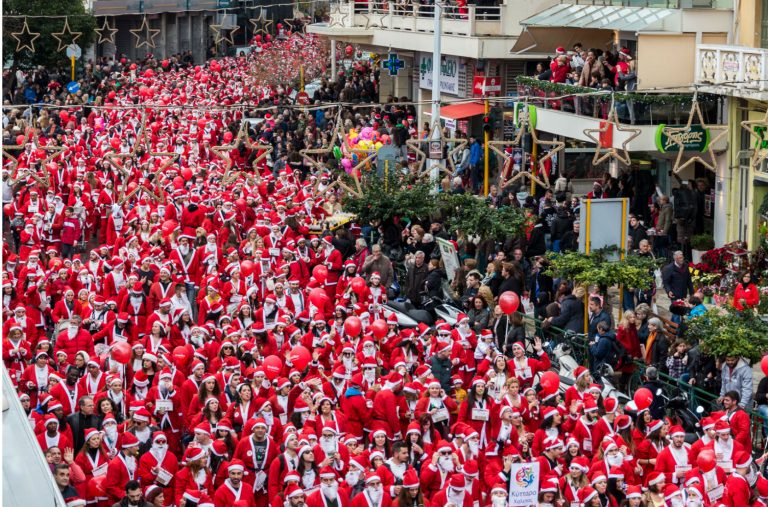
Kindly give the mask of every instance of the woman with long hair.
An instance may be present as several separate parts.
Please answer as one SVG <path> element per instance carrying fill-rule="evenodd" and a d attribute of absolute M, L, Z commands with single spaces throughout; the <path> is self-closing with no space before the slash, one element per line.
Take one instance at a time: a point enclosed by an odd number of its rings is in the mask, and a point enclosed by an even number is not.
<path fill-rule="evenodd" d="M 320 477 L 318 465 L 315 461 L 314 453 L 311 447 L 307 445 L 299 448 L 298 455 L 299 463 L 296 470 L 300 478 L 299 485 L 304 490 L 307 495 L 319 488 L 320 482 Z"/>
<path fill-rule="evenodd" d="M 218 398 L 220 406 L 226 407 L 226 403 L 223 398 L 224 398 L 219 386 L 218 382 L 214 376 L 210 374 L 206 374 L 201 380 L 199 386 L 197 395 L 191 401 L 185 419 L 190 421 L 201 412 L 206 405 L 208 398 Z"/>
<path fill-rule="evenodd" d="M 170 338 L 171 346 L 174 347 L 182 346 L 189 343 L 194 323 L 192 320 L 191 314 L 188 309 L 178 308 L 180 309 L 174 310 L 172 324 L 170 328 Z"/>
<path fill-rule="evenodd" d="M 421 427 L 417 421 L 413 421 L 408 426 L 406 433 L 405 440 L 408 451 L 408 462 L 413 466 L 417 473 L 420 473 L 422 462 L 427 459 L 431 452 L 432 446 L 424 443 L 422 437 Z"/>
<path fill-rule="evenodd" d="M 230 404 L 225 417 L 233 424 L 235 431 L 240 432 L 245 422 L 252 418 L 256 411 L 255 403 L 252 402 L 253 398 L 253 390 L 249 383 L 240 383 L 237 388 L 237 394 L 238 400 Z"/>
<path fill-rule="evenodd" d="M 634 362 L 630 360 L 640 359 L 642 356 L 638 335 L 638 331 L 635 312 L 631 310 L 625 310 L 616 330 L 616 339 L 624 348 L 628 356 L 622 357 L 617 369 L 621 374 L 619 387 L 624 392 L 629 380 L 636 368 Z"/>
<path fill-rule="evenodd" d="M 409 469 L 404 475 L 401 487 L 400 492 L 394 501 L 393 507 L 431 507 L 430 503 L 423 495 L 421 491 L 419 479 L 415 472 Z"/>
<path fill-rule="evenodd" d="M 659 453 L 666 447 L 667 443 L 666 437 L 667 433 L 664 422 L 660 420 L 653 420 L 648 424 L 647 429 L 648 432 L 646 437 L 637 447 L 637 463 L 643 470 L 643 475 L 646 479 L 646 485 L 648 485 L 647 481 L 650 473 L 654 471 L 656 466 L 656 459 Z"/>
<path fill-rule="evenodd" d="M 450 414 L 454 412 L 457 408 L 457 403 L 444 392 L 439 381 L 433 380 L 428 384 L 428 388 L 417 404 L 415 414 L 417 418 L 424 414 L 430 414 L 435 429 L 439 432 L 443 439 L 448 439 L 450 420 Z"/>
<path fill-rule="evenodd" d="M 194 428 L 199 424 L 203 422 L 208 422 L 210 425 L 213 432 L 216 428 L 218 423 L 223 417 L 223 414 L 219 399 L 213 396 L 206 399 L 204 406 L 200 413 L 193 418 L 190 424 L 190 428 Z"/>
<path fill-rule="evenodd" d="M 587 473 L 589 469 L 589 462 L 586 457 L 581 456 L 572 460 L 568 466 L 568 473 L 560 479 L 560 489 L 566 505 L 572 505 L 579 502 L 578 494 L 579 490 L 589 485 L 589 481 L 587 477 Z"/>
<path fill-rule="evenodd" d="M 496 402 L 488 394 L 485 380 L 479 377 L 474 378 L 466 400 L 460 405 L 458 415 L 458 421 L 466 424 L 473 428 L 479 434 L 479 445 L 480 449 L 484 449 L 490 444 L 491 428 L 491 417 L 496 411 Z"/>
<path fill-rule="evenodd" d="M 188 447 L 184 455 L 184 460 L 186 464 L 175 476 L 174 499 L 176 505 L 181 505 L 183 495 L 187 490 L 208 491 L 213 491 L 213 475 L 210 469 L 206 466 L 207 454 L 205 449 L 201 447 Z"/>
<path fill-rule="evenodd" d="M 214 440 L 223 441 L 227 447 L 227 456 L 233 456 L 239 442 L 237 435 L 232 427 L 230 420 L 226 418 L 220 419 L 215 427 L 214 436 Z"/>
<path fill-rule="evenodd" d="M 382 429 L 377 429 L 370 434 L 370 442 L 367 448 L 369 455 L 375 452 L 381 453 L 386 460 L 391 457 L 390 448 L 386 430 Z"/>

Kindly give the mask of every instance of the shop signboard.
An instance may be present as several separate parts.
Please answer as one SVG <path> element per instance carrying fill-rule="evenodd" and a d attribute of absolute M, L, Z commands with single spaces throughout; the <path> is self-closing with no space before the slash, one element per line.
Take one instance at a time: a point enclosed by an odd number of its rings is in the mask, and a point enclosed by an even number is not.
<path fill-rule="evenodd" d="M 440 68 L 440 92 L 455 95 L 459 95 L 459 61 L 458 57 L 448 56 L 443 56 Z M 421 54 L 419 64 L 419 86 L 423 89 L 432 89 L 432 64 L 433 66 L 432 54 Z"/>
<path fill-rule="evenodd" d="M 689 127 L 682 125 L 670 125 L 660 124 L 657 129 L 656 134 L 656 145 L 659 152 L 664 153 L 670 151 L 679 150 L 679 145 L 676 141 L 681 141 L 684 146 L 684 151 L 692 151 L 703 152 L 707 150 L 710 140 L 710 131 L 699 124 L 693 124 Z M 668 129 L 685 129 L 674 132 L 670 136 L 664 131 Z"/>

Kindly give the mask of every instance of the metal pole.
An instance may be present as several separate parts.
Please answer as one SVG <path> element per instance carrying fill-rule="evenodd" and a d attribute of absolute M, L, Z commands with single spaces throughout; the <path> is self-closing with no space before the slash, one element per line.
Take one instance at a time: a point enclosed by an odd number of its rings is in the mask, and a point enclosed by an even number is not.
<path fill-rule="evenodd" d="M 484 194 L 486 197 L 489 193 L 489 134 L 488 130 L 484 130 Z M 486 98 L 484 102 L 484 113 L 487 117 L 490 111 L 490 104 L 488 99 Z"/>
<path fill-rule="evenodd" d="M 336 61 L 337 57 L 336 52 L 336 40 L 332 39 L 330 40 L 331 48 L 331 56 L 330 54 L 331 62 L 331 81 L 335 81 L 337 78 L 337 70 Z"/>
<path fill-rule="evenodd" d="M 441 5 L 439 0 L 434 3 L 434 40 L 432 64 L 432 107 L 431 109 L 432 121 L 439 125 L 440 117 L 440 98 L 441 94 L 440 89 L 441 53 Z"/>

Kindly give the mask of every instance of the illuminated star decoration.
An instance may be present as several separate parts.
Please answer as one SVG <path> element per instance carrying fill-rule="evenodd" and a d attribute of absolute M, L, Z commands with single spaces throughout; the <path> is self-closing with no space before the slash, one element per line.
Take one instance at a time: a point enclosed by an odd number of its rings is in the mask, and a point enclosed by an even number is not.
<path fill-rule="evenodd" d="M 235 46 L 234 37 L 235 33 L 237 33 L 240 28 L 239 26 L 230 29 L 220 24 L 218 25 L 213 24 L 209 26 L 214 33 L 214 44 L 217 45 L 223 41 L 225 41 L 231 46 Z M 229 31 L 228 35 L 222 35 L 224 31 Z"/>
<path fill-rule="evenodd" d="M 260 7 L 258 17 L 249 19 L 249 21 L 253 27 L 252 31 L 254 35 L 259 34 L 270 34 L 269 27 L 273 24 L 272 20 L 267 18 L 265 14 L 265 9 L 262 7 Z"/>
<path fill-rule="evenodd" d="M 253 143 L 250 138 L 249 131 L 249 123 L 246 121 L 242 121 L 237 134 L 229 144 L 212 147 L 213 154 L 224 161 L 224 176 L 221 181 L 223 186 L 227 186 L 242 176 L 247 175 L 246 171 L 231 171 L 233 163 L 229 154 L 233 150 L 238 148 L 243 141 L 246 147 L 251 150 L 255 150 L 258 154 L 251 164 L 257 164 L 273 152 L 274 147 L 270 144 Z"/>
<path fill-rule="evenodd" d="M 751 159 L 751 166 L 758 169 L 762 163 L 768 156 L 768 109 L 761 120 L 749 120 L 741 122 L 741 127 L 749 132 L 756 140 L 754 147 L 754 152 Z"/>
<path fill-rule="evenodd" d="M 107 42 L 114 45 L 115 41 L 116 34 L 119 30 L 114 25 L 110 26 L 108 22 L 108 18 L 104 16 L 104 22 L 101 28 L 95 29 L 95 32 L 98 34 L 99 38 L 97 42 L 99 44 L 105 43 Z"/>
<path fill-rule="evenodd" d="M 336 144 L 336 142 L 343 131 L 341 113 L 341 108 L 339 112 L 336 117 L 334 127 L 330 137 L 329 145 L 318 148 L 303 149 L 299 152 L 302 156 L 304 160 L 314 167 L 321 170 L 325 169 L 327 165 L 311 156 L 324 155 L 331 155 Z"/>
<path fill-rule="evenodd" d="M 155 38 L 161 30 L 159 29 L 152 29 L 149 25 L 147 16 L 145 15 L 142 20 L 141 26 L 137 29 L 130 29 L 131 34 L 136 38 L 136 48 L 146 47 L 154 49 L 156 47 Z"/>
<path fill-rule="evenodd" d="M 336 2 L 334 9 L 330 14 L 328 25 L 329 28 L 335 26 L 345 26 L 344 23 L 349 16 L 350 15 L 346 12 L 342 14 L 341 9 L 341 2 Z"/>
<path fill-rule="evenodd" d="M 672 170 L 677 174 L 684 169 L 698 161 L 705 167 L 711 171 L 716 172 L 716 161 L 713 146 L 715 144 L 728 134 L 728 127 L 724 125 L 717 125 L 710 127 L 705 122 L 698 102 L 695 94 L 687 122 L 684 127 L 665 127 L 663 131 L 673 142 L 679 146 L 679 151 Z M 710 139 L 702 153 L 707 152 L 710 160 L 706 160 L 697 154 L 692 156 L 686 161 L 681 163 L 683 155 L 685 151 L 685 143 L 676 134 L 688 132 L 696 117 L 700 125 Z M 713 130 L 722 130 L 719 134 L 713 138 L 710 137 Z"/>
<path fill-rule="evenodd" d="M 588 129 L 584 129 L 584 134 L 591 140 L 596 143 L 596 147 L 592 162 L 595 167 L 611 157 L 625 165 L 629 165 L 631 160 L 627 145 L 641 134 L 641 129 L 625 128 L 620 124 L 616 110 L 612 108 L 608 114 L 606 122 L 599 128 Z M 611 127 L 617 132 L 628 132 L 629 136 L 624 141 L 619 149 L 612 147 L 607 148 L 605 152 L 601 153 L 602 149 L 600 139 L 600 134 L 607 132 Z"/>
<path fill-rule="evenodd" d="M 565 143 L 560 141 L 545 141 L 538 139 L 535 129 L 530 128 L 528 115 L 523 115 L 520 120 L 520 124 L 515 139 L 508 141 L 490 141 L 488 147 L 504 159 L 504 168 L 512 159 L 511 155 L 502 150 L 497 146 L 521 146 L 522 140 L 525 133 L 530 133 L 534 144 L 541 146 L 549 146 L 550 148 L 548 153 L 538 161 L 539 166 L 543 179 L 532 173 L 527 169 L 525 163 L 518 173 L 506 180 L 501 182 L 503 188 L 526 176 L 544 188 L 549 188 L 551 185 L 544 164 L 548 160 L 565 148 Z"/>
<path fill-rule="evenodd" d="M 437 121 L 432 127 L 429 134 L 426 139 L 409 139 L 405 142 L 410 149 L 417 154 L 418 158 L 417 165 L 418 163 L 417 176 L 422 179 L 431 169 L 431 167 L 425 171 L 423 170 L 425 163 L 428 158 L 427 154 L 421 150 L 420 145 L 426 143 L 440 141 L 442 145 L 451 142 L 457 143 L 447 154 L 447 160 L 450 166 L 450 169 L 439 163 L 437 167 L 447 174 L 455 174 L 456 170 L 453 155 L 464 148 L 467 143 L 467 139 L 455 138 L 446 138 L 443 129 Z"/>
<path fill-rule="evenodd" d="M 70 27 L 68 21 L 68 17 L 65 17 L 65 21 L 64 26 L 61 32 L 51 33 L 52 37 L 57 40 L 58 43 L 57 52 L 60 52 L 65 49 L 71 44 L 75 44 L 78 39 L 82 36 L 82 32 L 73 32 Z M 66 35 L 71 36 L 71 40 L 69 42 L 65 42 L 61 37 Z"/>
<path fill-rule="evenodd" d="M 31 53 L 35 53 L 34 41 L 40 37 L 40 33 L 30 31 L 26 17 L 25 16 L 21 32 L 10 33 L 11 35 L 17 42 L 16 51 L 17 53 L 27 48 Z M 22 42 L 22 38 L 28 38 L 28 42 Z"/>
<path fill-rule="evenodd" d="M 294 16 L 294 18 L 284 19 L 283 23 L 288 26 L 292 33 L 299 33 L 306 36 L 306 29 L 307 23 L 304 22 L 304 16 L 300 16 L 298 17 Z"/>

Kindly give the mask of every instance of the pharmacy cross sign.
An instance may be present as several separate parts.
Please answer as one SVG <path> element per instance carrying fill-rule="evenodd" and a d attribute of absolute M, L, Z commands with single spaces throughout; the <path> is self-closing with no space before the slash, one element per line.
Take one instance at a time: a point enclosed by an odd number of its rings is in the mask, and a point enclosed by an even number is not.
<path fill-rule="evenodd" d="M 405 62 L 399 59 L 397 53 L 389 53 L 387 60 L 382 63 L 383 67 L 389 70 L 389 74 L 392 76 L 397 76 L 399 70 L 405 68 Z"/>

